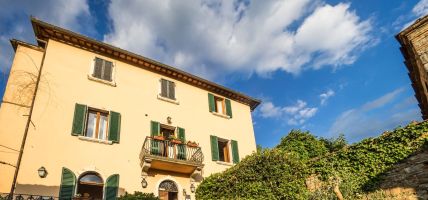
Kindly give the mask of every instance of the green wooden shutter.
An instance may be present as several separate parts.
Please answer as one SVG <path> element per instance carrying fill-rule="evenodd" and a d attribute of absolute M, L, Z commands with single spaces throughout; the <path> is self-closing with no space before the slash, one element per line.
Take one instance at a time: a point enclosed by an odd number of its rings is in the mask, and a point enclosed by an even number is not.
<path fill-rule="evenodd" d="M 168 81 L 168 98 L 176 100 L 175 99 L 175 83 L 170 81 Z"/>
<path fill-rule="evenodd" d="M 210 112 L 215 112 L 215 104 L 214 95 L 210 93 L 208 93 L 209 109 Z"/>
<path fill-rule="evenodd" d="M 238 163 L 240 159 L 239 158 L 238 144 L 237 141 L 233 140 L 231 140 L 232 153 L 233 157 L 233 163 Z"/>
<path fill-rule="evenodd" d="M 177 146 L 178 150 L 178 159 L 185 160 L 186 160 L 186 144 L 180 144 Z M 178 138 L 183 142 L 185 142 L 186 138 L 185 140 L 185 129 L 183 128 L 178 127 L 177 130 L 178 128 Z"/>
<path fill-rule="evenodd" d="M 87 107 L 86 105 L 78 104 L 76 102 L 75 107 L 74 116 L 73 120 L 72 129 L 72 135 L 83 135 L 86 121 L 86 117 Z"/>
<path fill-rule="evenodd" d="M 218 138 L 215 136 L 211 135 L 210 138 L 211 142 L 211 146 L 212 160 L 215 161 L 219 160 L 219 155 L 218 142 Z"/>
<path fill-rule="evenodd" d="M 105 200 L 115 200 L 117 199 L 119 184 L 119 174 L 115 174 L 110 176 L 109 176 L 106 181 L 105 188 L 105 195 L 104 193 Z"/>
<path fill-rule="evenodd" d="M 109 127 L 108 140 L 113 142 L 115 143 L 119 143 L 120 137 L 121 114 L 113 111 L 110 111 Z"/>
<path fill-rule="evenodd" d="M 232 114 L 231 101 L 229 99 L 225 99 L 226 110 L 226 114 L 231 118 L 232 118 Z"/>
<path fill-rule="evenodd" d="M 178 127 L 178 138 L 184 142 L 185 140 L 185 129 L 183 128 Z"/>
<path fill-rule="evenodd" d="M 154 155 L 159 155 L 160 153 L 160 141 L 156 141 L 152 139 L 151 142 L 151 154 Z M 151 136 L 158 136 L 160 133 L 160 126 L 159 122 L 151 121 Z"/>
<path fill-rule="evenodd" d="M 168 97 L 167 94 L 168 87 L 167 82 L 167 80 L 163 79 L 161 79 L 161 96 L 164 97 Z"/>
<path fill-rule="evenodd" d="M 63 166 L 62 173 L 61 182 L 59 195 L 59 199 L 62 200 L 70 200 L 73 198 L 74 194 L 75 186 L 76 182 L 76 178 L 73 172 L 70 170 L 64 167 Z"/>
<path fill-rule="evenodd" d="M 92 76 L 98 78 L 100 78 L 101 80 L 102 76 L 103 60 L 99 58 L 95 58 L 94 69 Z"/>

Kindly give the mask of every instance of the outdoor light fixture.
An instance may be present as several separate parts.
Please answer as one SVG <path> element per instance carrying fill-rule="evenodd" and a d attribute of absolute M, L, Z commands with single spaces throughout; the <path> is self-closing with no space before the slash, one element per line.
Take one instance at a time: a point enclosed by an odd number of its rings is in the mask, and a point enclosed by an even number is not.
<path fill-rule="evenodd" d="M 38 170 L 38 174 L 40 178 L 45 178 L 47 175 L 48 174 L 46 168 L 42 166 L 42 168 L 41 166 Z"/>
<path fill-rule="evenodd" d="M 147 188 L 148 183 L 147 182 L 143 176 L 143 178 L 141 182 L 143 188 Z"/>
<path fill-rule="evenodd" d="M 191 183 L 190 189 L 193 194 L 195 191 L 195 187 L 193 183 Z"/>
<path fill-rule="evenodd" d="M 168 125 L 169 124 L 173 123 L 172 122 L 172 119 L 169 115 L 167 118 Z"/>

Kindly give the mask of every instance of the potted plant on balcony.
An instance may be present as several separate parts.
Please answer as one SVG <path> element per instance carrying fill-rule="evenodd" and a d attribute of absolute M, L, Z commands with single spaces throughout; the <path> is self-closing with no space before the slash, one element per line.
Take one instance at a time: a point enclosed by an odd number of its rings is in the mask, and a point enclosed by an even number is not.
<path fill-rule="evenodd" d="M 187 146 L 192 147 L 198 147 L 198 144 L 196 142 L 192 141 L 188 141 L 187 144 Z"/>
<path fill-rule="evenodd" d="M 164 136 L 160 135 L 157 135 L 152 137 L 154 138 L 152 139 L 157 140 L 161 140 L 161 141 L 165 140 Z"/>
<path fill-rule="evenodd" d="M 174 135 L 170 135 L 168 139 L 172 142 L 171 143 L 176 144 L 180 144 L 183 142 L 175 136 Z"/>

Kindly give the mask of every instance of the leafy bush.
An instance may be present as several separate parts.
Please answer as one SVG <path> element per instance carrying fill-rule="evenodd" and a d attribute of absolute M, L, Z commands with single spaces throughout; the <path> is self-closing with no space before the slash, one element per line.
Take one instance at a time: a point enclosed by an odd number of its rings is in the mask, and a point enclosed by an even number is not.
<path fill-rule="evenodd" d="M 238 164 L 222 173 L 214 174 L 204 180 L 197 190 L 196 195 L 196 199 L 287 199 L 307 199 L 307 191 L 305 185 L 305 178 L 307 175 L 307 169 L 305 163 L 301 161 L 297 155 L 293 153 L 286 153 L 278 149 L 266 149 L 261 152 L 250 155 L 245 158 Z"/>
<path fill-rule="evenodd" d="M 381 176 L 395 164 L 406 158 L 426 144 L 428 135 L 428 120 L 420 123 L 412 123 L 403 128 L 399 127 L 392 132 L 385 132 L 377 138 L 369 138 L 347 147 L 345 138 L 341 136 L 335 139 L 319 139 L 307 132 L 292 130 L 286 137 L 282 138 L 280 143 L 275 149 L 264 149 L 245 158 L 238 164 L 221 173 L 214 174 L 207 178 L 201 183 L 196 192 L 197 199 L 337 199 L 329 182 L 332 178 L 338 182 L 340 191 L 345 199 L 366 199 L 381 197 L 381 192 L 374 193 L 370 198 L 363 194 L 376 188 Z M 306 189 L 305 181 L 308 176 L 313 174 L 319 174 L 326 185 L 311 193 Z"/>
<path fill-rule="evenodd" d="M 275 147 L 286 152 L 293 152 L 297 154 L 302 160 L 306 160 L 324 155 L 328 152 L 328 150 L 323 142 L 319 140 L 314 136 L 308 132 L 303 132 L 299 130 L 291 130 L 291 132 L 286 136 L 282 138 L 280 144 Z"/>
<path fill-rule="evenodd" d="M 417 150 L 422 148 L 427 141 L 428 121 L 418 123 L 412 123 L 404 128 L 400 127 L 391 132 L 385 132 L 380 136 L 376 138 L 368 138 L 347 148 L 325 156 L 320 159 L 314 160 L 310 165 L 313 172 L 321 175 L 325 180 L 332 176 L 338 176 L 342 178 L 342 185 L 349 184 L 352 189 L 346 192 L 346 196 L 350 197 L 359 192 L 370 191 L 376 188 L 382 175 L 386 172 L 395 164 L 401 161 L 409 156 Z"/>
<path fill-rule="evenodd" d="M 161 200 L 152 193 L 146 193 L 138 192 L 134 192 L 134 194 L 130 194 L 126 193 L 125 195 L 119 197 L 118 200 Z"/>

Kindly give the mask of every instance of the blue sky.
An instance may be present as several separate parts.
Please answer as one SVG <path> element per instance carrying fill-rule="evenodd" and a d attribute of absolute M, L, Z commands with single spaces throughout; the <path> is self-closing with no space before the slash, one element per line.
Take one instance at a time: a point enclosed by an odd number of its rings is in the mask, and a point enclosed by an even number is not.
<path fill-rule="evenodd" d="M 177 67 L 260 99 L 264 102 L 252 113 L 257 143 L 265 147 L 272 147 L 292 129 L 308 130 L 318 136 L 330 138 L 343 132 L 350 142 L 355 142 L 367 137 L 376 136 L 382 132 L 408 123 L 413 120 L 421 120 L 420 114 L 395 35 L 407 25 L 428 12 L 428 0 L 357 0 L 353 1 L 323 0 L 254 1 L 248 0 L 223 1 L 213 0 L 158 1 L 154 0 L 134 1 L 37 0 L 33 1 L 0 1 L 0 69 L 3 74 L 0 78 L 0 95 L 2 95 L 13 55 L 8 39 L 15 38 L 34 43 L 34 37 L 29 19 L 30 15 L 54 24 Z"/>

